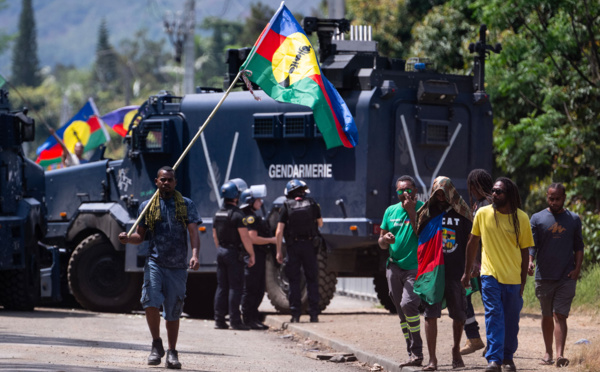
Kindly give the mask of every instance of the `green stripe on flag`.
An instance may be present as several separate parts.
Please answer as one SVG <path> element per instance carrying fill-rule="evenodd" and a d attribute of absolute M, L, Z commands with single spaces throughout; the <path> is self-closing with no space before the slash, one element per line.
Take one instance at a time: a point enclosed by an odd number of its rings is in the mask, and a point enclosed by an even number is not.
<path fill-rule="evenodd" d="M 423 300 L 430 304 L 441 302 L 444 296 L 445 282 L 445 269 L 444 265 L 438 265 L 431 271 L 420 275 L 415 282 L 414 287 L 414 292 Z"/>
<path fill-rule="evenodd" d="M 84 148 L 85 153 L 86 152 L 92 150 L 105 143 L 107 139 L 104 133 L 101 129 L 99 129 L 91 133 L 87 143 Z"/>

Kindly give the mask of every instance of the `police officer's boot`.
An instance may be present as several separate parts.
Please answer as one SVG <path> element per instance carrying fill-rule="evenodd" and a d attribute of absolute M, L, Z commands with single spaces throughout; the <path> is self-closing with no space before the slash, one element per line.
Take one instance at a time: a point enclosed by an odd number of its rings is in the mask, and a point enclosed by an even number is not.
<path fill-rule="evenodd" d="M 152 345 L 151 352 L 148 358 L 148 365 L 158 365 L 161 363 L 161 359 L 165 354 L 165 352 L 161 338 L 157 338 L 159 339 L 153 340 Z"/>

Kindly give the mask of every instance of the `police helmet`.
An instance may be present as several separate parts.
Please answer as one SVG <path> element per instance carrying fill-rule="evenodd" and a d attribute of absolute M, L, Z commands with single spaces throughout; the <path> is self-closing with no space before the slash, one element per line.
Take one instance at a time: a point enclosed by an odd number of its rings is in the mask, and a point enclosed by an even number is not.
<path fill-rule="evenodd" d="M 240 200 L 242 204 L 239 208 L 243 209 L 249 206 L 253 205 L 256 199 L 263 198 L 267 196 L 266 185 L 253 185 L 249 188 L 245 190 L 241 193 Z"/>
<path fill-rule="evenodd" d="M 220 196 L 226 199 L 237 199 L 240 193 L 238 187 L 234 182 L 230 181 L 228 181 L 222 185 L 220 189 Z"/>
<path fill-rule="evenodd" d="M 310 193 L 310 189 L 309 191 L 307 184 L 304 181 L 296 179 L 292 179 L 287 183 L 285 188 L 284 193 L 286 196 L 296 190 L 303 191 L 306 193 Z"/>

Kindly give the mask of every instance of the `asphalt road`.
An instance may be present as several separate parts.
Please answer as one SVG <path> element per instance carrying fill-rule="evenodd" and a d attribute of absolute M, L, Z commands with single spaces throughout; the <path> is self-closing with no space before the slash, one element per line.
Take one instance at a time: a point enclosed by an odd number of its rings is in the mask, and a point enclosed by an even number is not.
<path fill-rule="evenodd" d="M 165 369 L 164 364 L 157 366 L 146 366 L 146 359 L 149 353 L 151 342 L 144 315 L 138 314 L 109 314 L 67 309 L 41 308 L 33 312 L 11 312 L 0 309 L 0 371 L 143 371 Z M 366 371 L 358 362 L 338 364 L 307 357 L 320 346 L 308 340 L 294 336 L 286 330 L 252 331 L 214 330 L 212 320 L 182 319 L 178 345 L 179 357 L 184 370 L 203 371 L 336 371 L 348 372 Z M 161 329 L 165 340 L 164 323 Z"/>

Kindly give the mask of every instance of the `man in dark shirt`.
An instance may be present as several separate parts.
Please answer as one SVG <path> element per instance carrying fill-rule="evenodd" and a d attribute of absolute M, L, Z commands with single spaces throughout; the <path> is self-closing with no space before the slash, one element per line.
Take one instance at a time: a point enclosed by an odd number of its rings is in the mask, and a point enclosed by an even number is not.
<path fill-rule="evenodd" d="M 569 364 L 569 360 L 563 356 L 567 333 L 567 318 L 569 314 L 571 304 L 576 292 L 576 281 L 580 273 L 583 256 L 582 224 L 578 215 L 564 208 L 566 196 L 564 186 L 559 183 L 554 183 L 547 189 L 547 197 L 548 207 L 532 216 L 531 223 L 535 246 L 529 249 L 529 269 L 528 274 L 532 275 L 535 268 L 534 259 L 537 263 L 537 269 L 535 273 L 535 288 L 536 295 L 540 302 L 542 313 L 542 319 L 541 324 L 546 352 L 540 364 L 547 365 L 553 364 L 553 333 L 556 340 L 556 346 L 557 366 L 563 367 Z"/>
<path fill-rule="evenodd" d="M 148 360 L 148 365 L 158 365 L 165 353 L 160 333 L 160 314 L 159 309 L 162 305 L 167 330 L 168 344 L 166 368 L 181 369 L 176 346 L 179 328 L 179 319 L 183 310 L 188 269 L 199 270 L 199 253 L 200 243 L 197 225 L 202 222 L 192 201 L 175 190 L 176 182 L 174 170 L 170 167 L 162 167 L 158 172 L 155 181 L 160 195 L 152 199 L 152 203 L 135 232 L 129 238 L 126 232 L 119 233 L 119 239 L 122 244 L 141 244 L 145 239 L 147 231 L 150 237 L 149 252 L 144 269 L 144 281 L 141 301 L 146 314 L 147 323 L 153 338 L 152 350 Z M 192 249 L 192 256 L 188 265 L 187 261 L 188 249 L 188 232 Z M 139 213 L 143 211 L 150 199 L 140 204 Z"/>
<path fill-rule="evenodd" d="M 460 341 L 466 317 L 466 293 L 460 280 L 464 271 L 467 241 L 472 227 L 471 210 L 456 190 L 449 178 L 445 177 L 437 177 L 432 186 L 431 197 L 419 210 L 417 216 L 418 222 L 417 231 L 419 235 L 419 274 L 416 279 L 414 291 L 419 294 L 425 305 L 425 331 L 429 354 L 429 364 L 422 370 L 427 371 L 437 370 L 436 344 L 437 338 L 437 319 L 441 317 L 442 300 L 445 300 L 450 317 L 453 321 L 452 368 L 461 368 L 465 366 L 460 353 Z M 428 275 L 435 275 L 436 268 L 442 277 L 438 278 L 440 286 L 431 287 Z M 436 258 L 440 250 L 444 253 L 439 262 Z M 428 262 L 427 258 L 433 256 L 432 260 Z"/>

